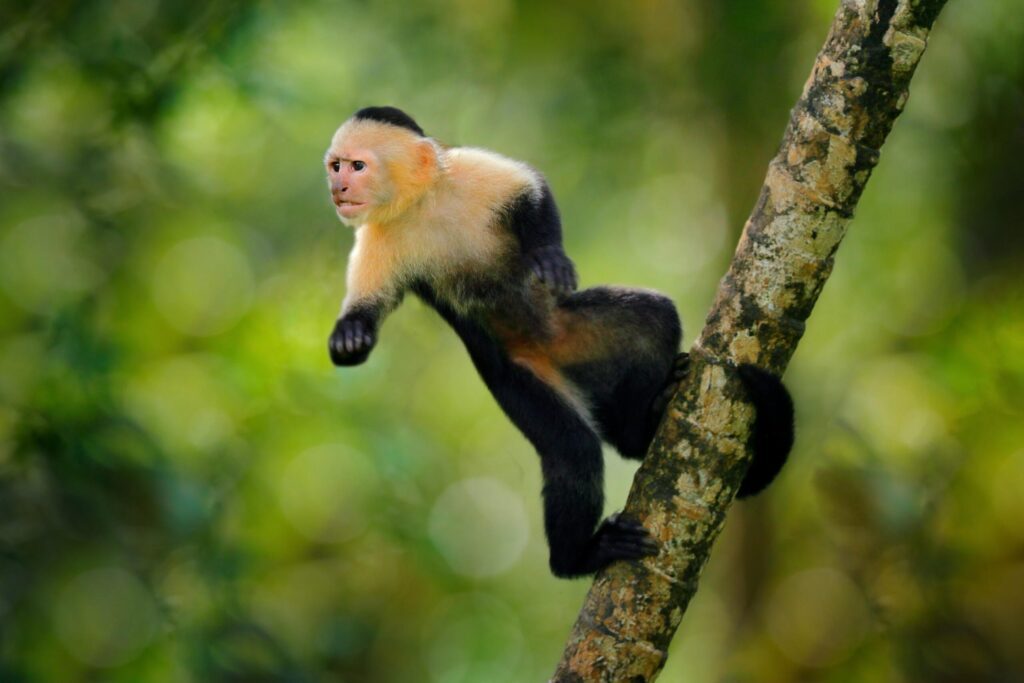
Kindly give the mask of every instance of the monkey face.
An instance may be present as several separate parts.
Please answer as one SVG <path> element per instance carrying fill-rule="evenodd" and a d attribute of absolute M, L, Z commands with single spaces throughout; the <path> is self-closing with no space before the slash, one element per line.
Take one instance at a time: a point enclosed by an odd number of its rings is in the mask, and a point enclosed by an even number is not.
<path fill-rule="evenodd" d="M 347 146 L 343 148 L 329 150 L 326 162 L 329 189 L 338 216 L 343 223 L 352 226 L 364 223 L 367 215 L 379 201 L 377 190 L 381 185 L 383 169 L 377 156 L 370 150 Z"/>
<path fill-rule="evenodd" d="M 388 223 L 394 221 L 435 182 L 438 170 L 437 153 L 434 143 L 407 129 L 374 121 L 350 119 L 338 129 L 325 156 L 328 184 L 338 217 L 344 224 L 355 227 L 370 222 Z"/>

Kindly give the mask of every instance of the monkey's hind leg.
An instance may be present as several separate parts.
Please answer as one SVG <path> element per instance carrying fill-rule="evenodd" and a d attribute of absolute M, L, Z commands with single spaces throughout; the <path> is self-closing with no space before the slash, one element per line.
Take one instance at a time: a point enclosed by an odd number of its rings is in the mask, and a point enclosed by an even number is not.
<path fill-rule="evenodd" d="M 624 458 L 635 459 L 644 458 L 668 404 L 679 384 L 689 371 L 689 355 L 681 352 L 673 358 L 666 352 L 661 357 L 653 358 L 633 357 L 628 369 L 610 394 L 598 389 L 591 394 L 598 405 L 595 413 L 600 423 L 605 439 L 615 447 Z M 620 363 L 618 359 L 610 359 L 609 364 Z"/>
<path fill-rule="evenodd" d="M 545 529 L 549 544 L 551 571 L 557 576 L 567 578 L 591 574 L 619 559 L 637 559 L 658 553 L 658 546 L 641 524 L 617 514 L 610 516 L 593 531 L 603 506 L 603 465 L 599 438 L 591 431 L 584 439 L 556 443 L 555 439 L 539 452 L 545 482 L 543 492 Z"/>
<path fill-rule="evenodd" d="M 413 290 L 438 310 L 463 341 L 478 372 L 504 412 L 534 446 L 541 458 L 545 528 L 550 550 L 550 568 L 557 577 L 573 577 L 591 574 L 618 559 L 634 559 L 658 553 L 658 546 L 640 524 L 615 515 L 598 526 L 603 508 L 603 463 L 600 439 L 584 418 L 552 388 L 527 368 L 512 361 L 480 324 L 458 315 L 448 306 L 438 301 L 430 289 L 422 286 Z"/>
<path fill-rule="evenodd" d="M 627 458 L 640 459 L 645 455 L 671 393 L 686 368 L 677 358 L 682 329 L 674 304 L 666 297 L 653 291 L 614 287 L 596 287 L 577 293 L 563 303 L 564 310 L 580 317 L 589 329 L 600 331 L 604 347 L 598 357 L 579 363 L 568 363 L 564 371 L 587 396 L 604 439 Z"/>
<path fill-rule="evenodd" d="M 556 576 L 568 578 L 591 574 L 619 559 L 636 559 L 658 553 L 658 545 L 640 524 L 615 514 L 598 526 L 603 506 L 603 463 L 600 439 L 586 421 L 550 387 L 525 368 L 508 361 L 504 371 L 489 378 L 488 385 L 504 411 L 535 447 L 540 457 L 544 481 L 543 496 L 545 529 L 550 549 L 550 568 Z"/>

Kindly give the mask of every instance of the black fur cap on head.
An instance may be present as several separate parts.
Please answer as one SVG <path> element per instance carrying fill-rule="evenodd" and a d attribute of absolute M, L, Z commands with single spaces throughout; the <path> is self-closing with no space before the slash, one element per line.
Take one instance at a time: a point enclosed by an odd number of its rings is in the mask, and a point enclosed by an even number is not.
<path fill-rule="evenodd" d="M 411 130 L 421 136 L 425 136 L 423 129 L 416 123 L 414 119 L 404 112 L 397 108 L 389 106 L 374 106 L 362 108 L 353 115 L 353 119 L 371 120 Z"/>

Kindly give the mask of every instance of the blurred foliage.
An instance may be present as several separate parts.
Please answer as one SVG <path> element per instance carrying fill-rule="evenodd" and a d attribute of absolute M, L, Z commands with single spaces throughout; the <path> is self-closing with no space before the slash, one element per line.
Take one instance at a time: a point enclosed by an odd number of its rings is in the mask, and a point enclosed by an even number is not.
<path fill-rule="evenodd" d="M 389 319 L 373 361 L 357 369 L 333 370 L 324 345 L 343 292 L 343 266 L 352 235 L 334 218 L 323 183 L 321 155 L 338 123 L 361 105 L 398 104 L 444 142 L 489 146 L 544 170 L 562 206 L 568 245 L 586 284 L 614 282 L 654 286 L 675 298 L 693 339 L 835 8 L 835 0 L 799 2 L 672 0 L 545 3 L 504 0 L 255 3 L 232 0 L 45 0 L 0 5 L 0 681 L 441 681 L 445 683 L 546 680 L 588 585 L 553 580 L 547 573 L 535 455 L 490 400 L 452 332 L 414 300 Z M 799 441 L 790 465 L 768 495 L 735 508 L 661 677 L 667 681 L 1004 681 L 1024 679 L 1019 637 L 1024 583 L 1024 246 L 1024 6 L 1013 0 L 954 1 L 938 22 L 903 118 L 897 123 L 788 376 L 799 410 Z M 609 454 L 609 510 L 621 506 L 634 468 Z"/>

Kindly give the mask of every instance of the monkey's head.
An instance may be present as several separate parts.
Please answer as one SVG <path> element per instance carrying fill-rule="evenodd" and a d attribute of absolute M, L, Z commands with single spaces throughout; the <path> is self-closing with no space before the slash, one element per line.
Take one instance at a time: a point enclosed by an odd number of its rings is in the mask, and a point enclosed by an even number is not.
<path fill-rule="evenodd" d="M 344 224 L 355 227 L 369 222 L 386 223 L 396 220 L 436 182 L 440 170 L 437 144 L 425 134 L 412 118 L 394 107 L 368 107 L 358 111 L 337 130 L 325 155 L 328 183 L 337 215 Z"/>

